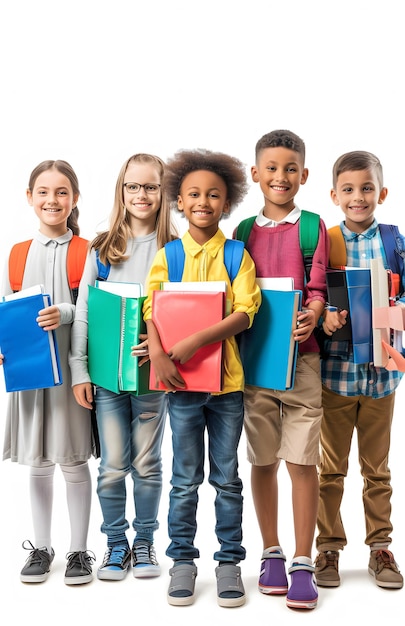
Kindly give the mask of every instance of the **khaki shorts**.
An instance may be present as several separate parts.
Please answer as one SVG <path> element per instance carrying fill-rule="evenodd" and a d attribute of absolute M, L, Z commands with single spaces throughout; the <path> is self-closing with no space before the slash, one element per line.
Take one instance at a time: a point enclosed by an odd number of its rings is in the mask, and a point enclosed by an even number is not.
<path fill-rule="evenodd" d="M 247 441 L 247 457 L 250 463 L 260 466 L 270 465 L 281 459 L 298 465 L 317 465 L 319 461 L 320 445 L 320 431 L 322 416 L 322 389 L 320 373 L 320 360 L 317 352 L 298 355 L 294 386 L 292 390 L 280 391 L 246 385 L 244 398 L 245 410 L 244 424 Z"/>

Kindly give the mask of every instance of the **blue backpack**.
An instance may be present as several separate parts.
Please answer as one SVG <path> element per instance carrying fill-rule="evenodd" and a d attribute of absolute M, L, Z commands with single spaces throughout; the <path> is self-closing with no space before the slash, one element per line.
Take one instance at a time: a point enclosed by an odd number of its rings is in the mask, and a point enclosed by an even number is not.
<path fill-rule="evenodd" d="M 177 239 L 169 242 L 165 246 L 165 250 L 168 266 L 168 277 L 170 282 L 181 282 L 184 268 L 185 256 L 184 248 L 181 239 Z M 241 241 L 227 239 L 224 246 L 224 263 L 228 273 L 231 284 L 239 271 L 244 251 L 244 243 Z M 98 270 L 98 280 L 106 281 L 108 277 L 110 269 L 110 263 L 104 264 L 100 261 L 98 249 L 96 252 L 96 258 Z"/>

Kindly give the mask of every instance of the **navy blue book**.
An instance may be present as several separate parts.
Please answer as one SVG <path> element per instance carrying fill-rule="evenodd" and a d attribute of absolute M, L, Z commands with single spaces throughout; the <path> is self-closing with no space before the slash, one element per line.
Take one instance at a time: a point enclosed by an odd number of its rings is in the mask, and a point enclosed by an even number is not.
<path fill-rule="evenodd" d="M 251 328 L 243 332 L 240 337 L 240 353 L 245 375 L 245 384 L 271 389 L 284 390 L 292 388 L 294 384 L 296 363 L 298 351 L 298 344 L 293 337 L 293 331 L 297 326 L 297 312 L 301 309 L 302 292 L 298 290 L 285 290 L 262 289 L 262 303 L 255 317 Z"/>
<path fill-rule="evenodd" d="M 7 297 L 0 304 L 0 351 L 4 357 L 3 367 L 6 391 L 8 392 L 47 388 L 62 384 L 62 377 L 57 344 L 55 335 L 53 331 L 44 331 L 38 324 L 36 320 L 39 311 L 51 305 L 51 300 L 48 294 L 41 293 L 25 296 L 24 290 Z"/>

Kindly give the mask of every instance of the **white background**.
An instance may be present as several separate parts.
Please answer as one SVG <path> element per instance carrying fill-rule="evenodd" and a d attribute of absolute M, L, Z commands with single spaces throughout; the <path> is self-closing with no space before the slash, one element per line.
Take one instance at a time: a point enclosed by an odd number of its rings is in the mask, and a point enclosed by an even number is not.
<path fill-rule="evenodd" d="M 309 177 L 297 196 L 298 206 L 319 212 L 329 227 L 342 220 L 340 211 L 329 198 L 332 164 L 342 152 L 361 148 L 376 153 L 383 163 L 388 197 L 376 214 L 380 221 L 395 222 L 405 231 L 403 212 L 404 80 L 404 38 L 398 3 L 393 0 L 283 1 L 185 0 L 46 1 L 15 0 L 3 6 L 0 25 L 0 166 L 1 209 L 0 260 L 3 265 L 12 242 L 30 237 L 39 225 L 24 196 L 30 172 L 42 159 L 67 159 L 78 174 L 81 189 L 80 218 L 83 236 L 91 238 L 107 218 L 112 206 L 116 178 L 123 162 L 134 152 L 153 152 L 166 159 L 179 149 L 201 147 L 230 153 L 243 161 L 249 174 L 256 142 L 265 132 L 282 127 L 298 133 L 306 142 Z M 231 624 L 256 619 L 294 623 L 298 615 L 285 607 L 285 599 L 261 596 L 256 587 L 262 545 L 251 500 L 244 439 L 240 449 L 241 475 L 245 485 L 244 543 L 248 554 L 242 570 L 249 600 L 244 608 L 228 610 L 216 606 L 213 553 L 217 547 L 213 529 L 213 490 L 205 485 L 201 489 L 197 543 L 201 550 L 196 603 L 190 608 L 169 607 L 165 599 L 170 563 L 164 554 L 167 544 L 166 519 L 170 472 L 170 433 L 167 427 L 164 449 L 164 489 L 156 544 L 163 571 L 160 579 L 139 581 L 130 576 L 121 583 L 95 582 L 76 589 L 63 585 L 64 557 L 70 545 L 63 481 L 57 471 L 53 533 L 56 556 L 50 579 L 43 585 L 22 585 L 18 575 L 27 554 L 20 547 L 25 537 L 33 539 L 28 492 L 28 468 L 0 462 L 0 482 L 2 498 L 0 580 L 3 612 L 21 623 L 126 621 L 167 619 L 182 625 L 206 616 Z M 342 585 L 339 589 L 320 590 L 319 608 L 302 616 L 316 623 L 339 624 L 358 615 L 360 620 L 397 619 L 405 592 L 378 589 L 369 575 L 355 438 L 342 511 L 350 543 L 341 556 Z M 393 477 L 393 551 L 405 571 L 402 452 L 404 388 L 400 387 L 397 396 L 390 464 Z M 280 472 L 280 536 L 289 560 L 294 549 L 289 481 L 283 467 Z M 94 501 L 89 540 L 100 564 L 105 546 L 95 488 L 98 464 L 92 459 Z M 247 199 L 221 227 L 228 236 L 234 223 L 262 208 L 259 190 L 252 184 Z M 0 388 L 1 414 L 4 418 L 7 394 Z"/>

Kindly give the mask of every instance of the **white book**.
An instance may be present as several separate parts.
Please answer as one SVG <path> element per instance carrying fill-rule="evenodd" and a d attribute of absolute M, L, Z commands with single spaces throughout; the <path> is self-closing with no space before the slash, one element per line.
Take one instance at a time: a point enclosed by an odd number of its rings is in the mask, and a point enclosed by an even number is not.
<path fill-rule="evenodd" d="M 260 289 L 265 290 L 290 291 L 294 290 L 294 279 L 291 277 L 257 277 L 256 281 L 260 288 Z"/>
<path fill-rule="evenodd" d="M 95 280 L 95 287 L 123 297 L 138 298 L 143 296 L 143 285 L 139 283 L 122 282 L 114 281 L 107 281 Z"/>
<path fill-rule="evenodd" d="M 371 289 L 372 307 L 389 307 L 389 296 L 387 272 L 383 264 L 381 259 L 370 259 Z M 389 356 L 387 351 L 382 344 L 383 339 L 388 344 L 390 344 L 390 327 L 385 328 L 373 328 L 373 361 L 375 366 L 384 367 L 388 364 Z"/>
<path fill-rule="evenodd" d="M 183 281 L 179 282 L 171 281 L 161 283 L 161 289 L 165 291 L 193 291 L 216 292 L 226 292 L 227 285 L 226 281 Z"/>
<path fill-rule="evenodd" d="M 2 301 L 10 301 L 31 296 L 45 293 L 44 289 L 44 285 L 40 284 L 35 285 L 2 297 Z"/>

